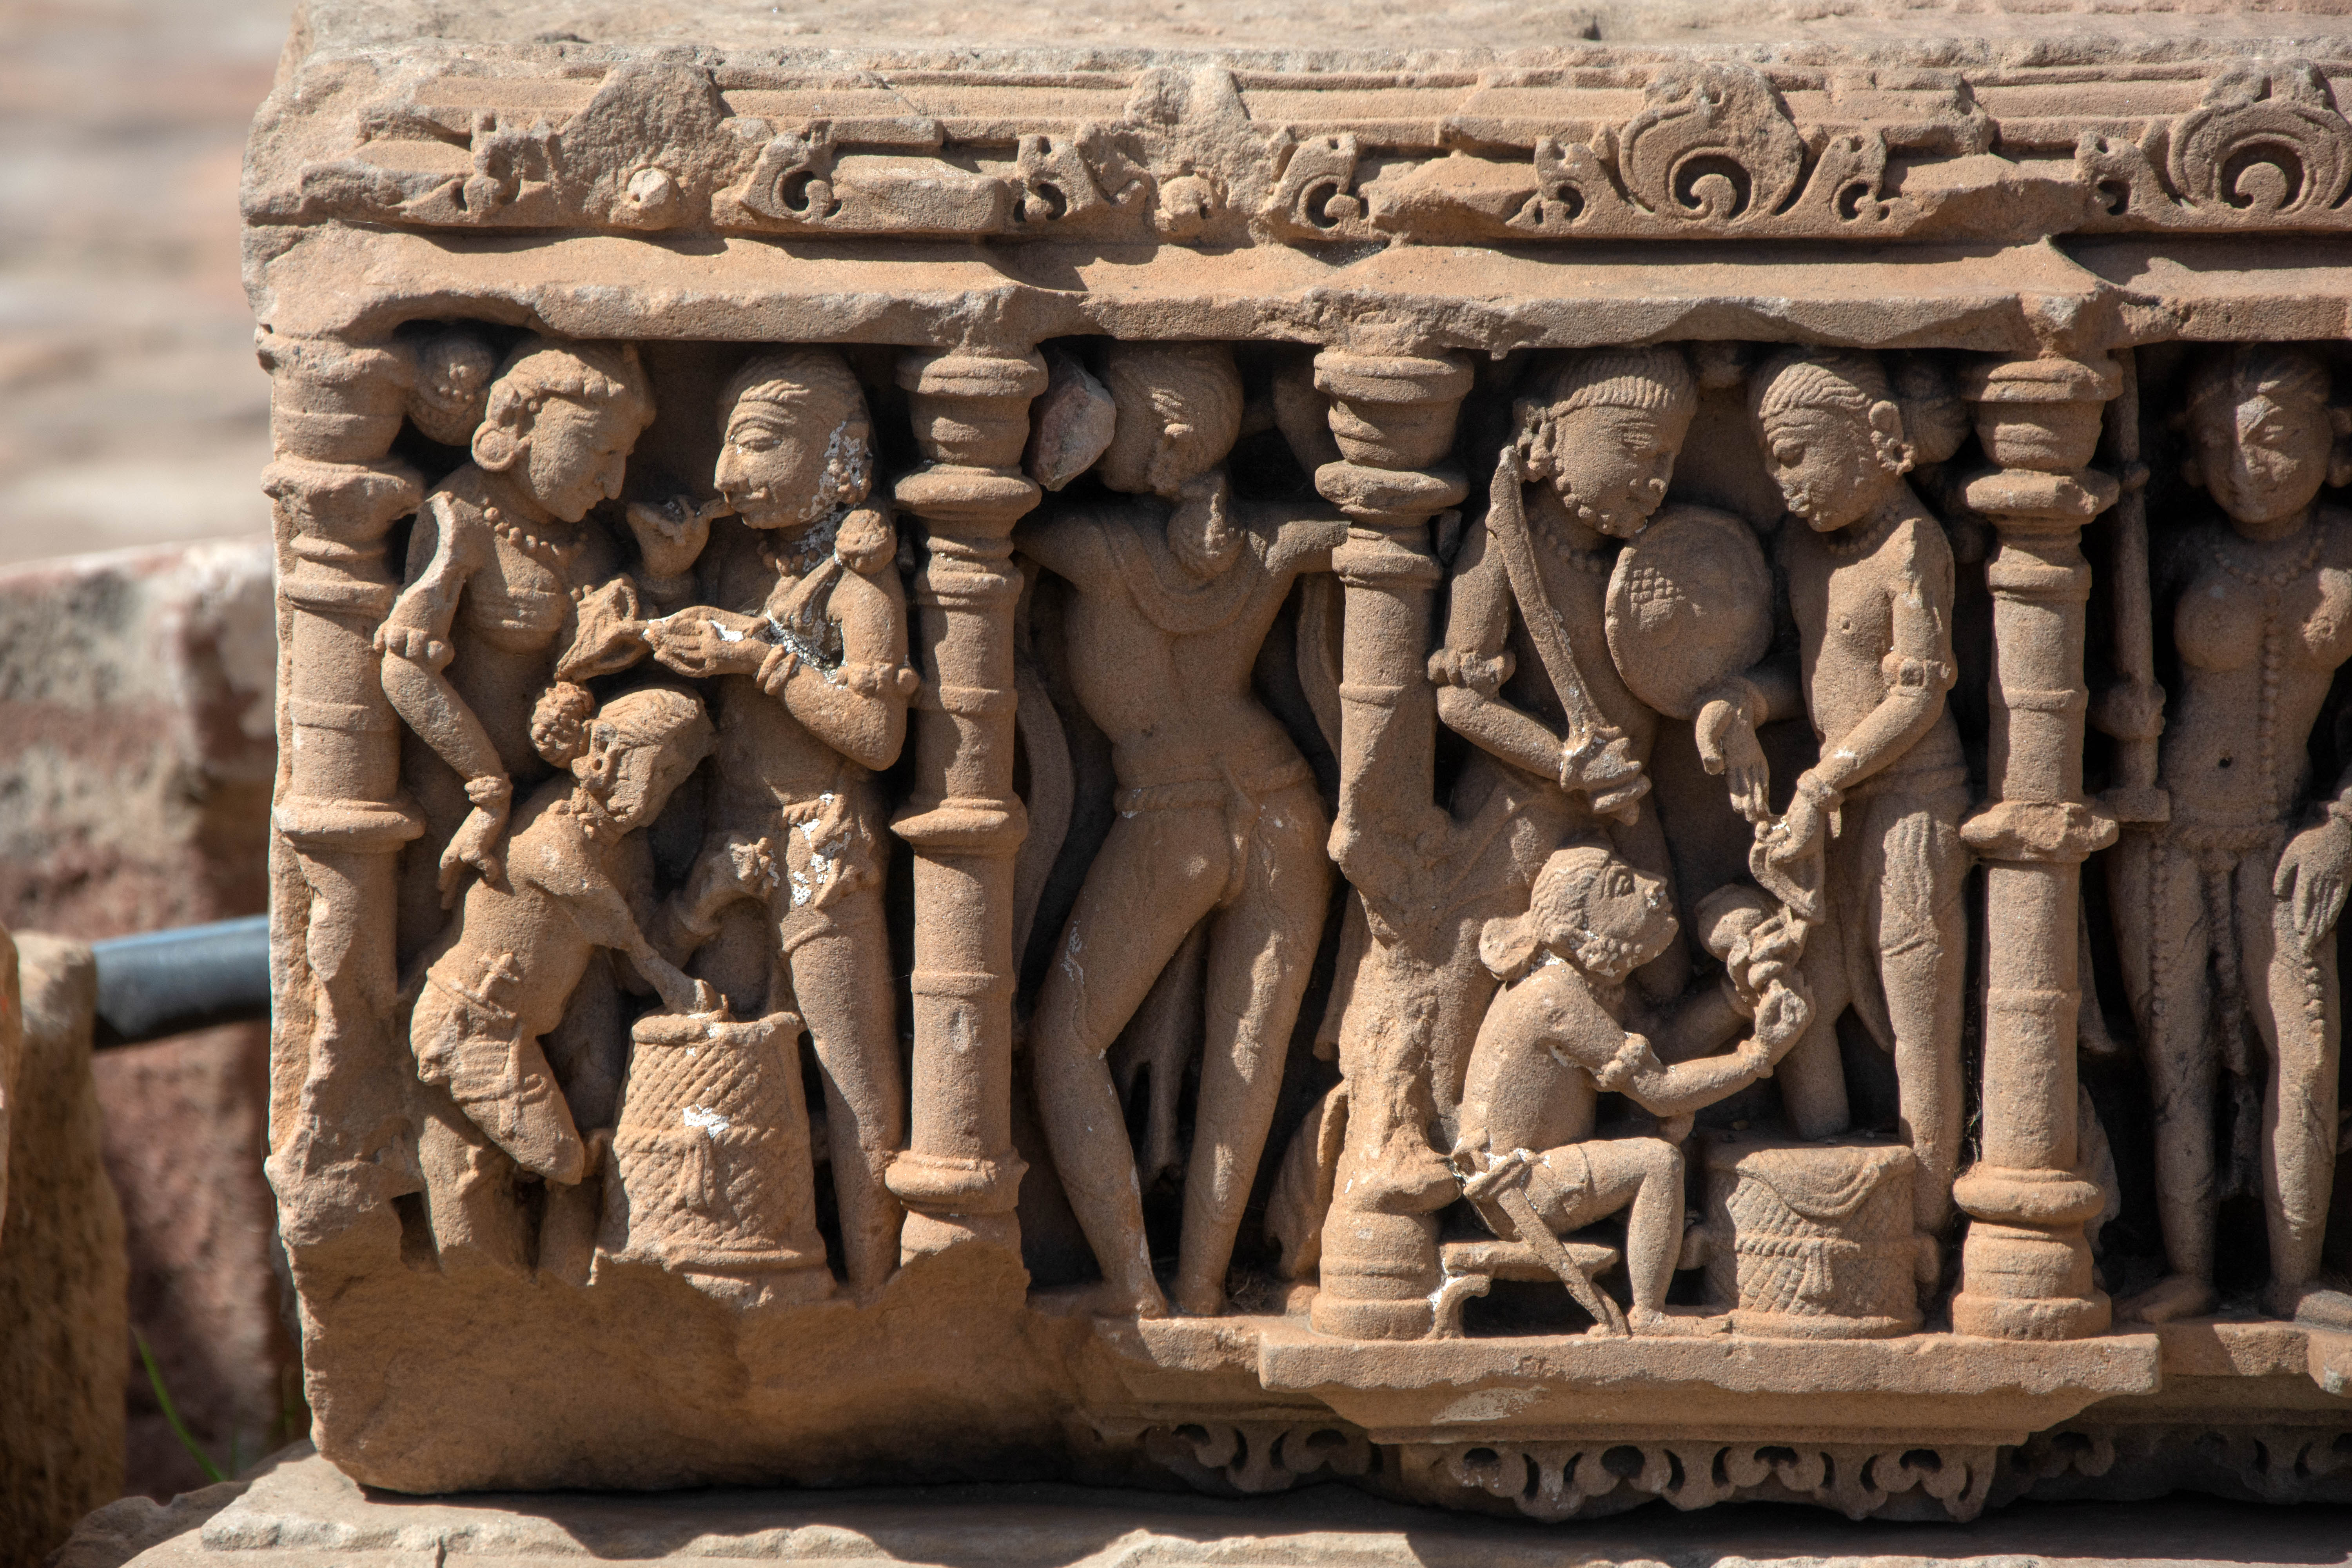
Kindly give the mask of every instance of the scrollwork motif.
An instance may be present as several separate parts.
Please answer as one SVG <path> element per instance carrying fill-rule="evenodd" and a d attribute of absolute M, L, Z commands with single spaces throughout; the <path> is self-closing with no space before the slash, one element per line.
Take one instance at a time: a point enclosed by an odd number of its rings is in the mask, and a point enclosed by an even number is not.
<path fill-rule="evenodd" d="M 2229 209 L 2253 220 L 2305 217 L 2333 213 L 2341 200 L 2352 165 L 2347 151 L 2352 130 L 2338 110 L 2325 78 L 2308 62 L 2253 63 L 2231 68 L 2210 82 L 2199 108 L 2182 119 L 2173 130 L 2166 169 L 2183 203 L 2200 209 Z"/>
<path fill-rule="evenodd" d="M 1619 138 L 1617 166 L 1631 198 L 1651 214 L 1706 225 L 1749 223 L 1782 212 L 1805 170 L 1804 142 L 1770 83 L 1752 68 L 1709 64 L 1664 70 L 1648 86 L 1645 106 L 1624 128 Z"/>

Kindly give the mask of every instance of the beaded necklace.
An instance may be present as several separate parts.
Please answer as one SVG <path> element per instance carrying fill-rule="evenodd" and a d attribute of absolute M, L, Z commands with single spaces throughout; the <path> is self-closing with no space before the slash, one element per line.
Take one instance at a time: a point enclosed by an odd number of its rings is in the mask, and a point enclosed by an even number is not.
<path fill-rule="evenodd" d="M 575 533 L 568 540 L 542 536 L 516 522 L 508 520 L 496 505 L 484 508 L 483 518 L 497 534 L 525 552 L 551 566 L 560 568 L 569 563 L 583 549 L 584 542 Z"/>
<path fill-rule="evenodd" d="M 1902 516 L 1892 509 L 1883 512 L 1879 519 L 1860 535 L 1842 538 L 1830 535 L 1820 535 L 1822 547 L 1828 555 L 1836 560 L 1851 560 L 1874 551 L 1885 540 Z"/>

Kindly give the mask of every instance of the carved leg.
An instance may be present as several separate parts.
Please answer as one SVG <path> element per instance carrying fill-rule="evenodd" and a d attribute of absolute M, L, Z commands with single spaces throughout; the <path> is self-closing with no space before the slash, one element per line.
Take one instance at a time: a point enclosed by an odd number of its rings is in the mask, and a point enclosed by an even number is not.
<path fill-rule="evenodd" d="M 2158 1203 L 2169 1278 L 2127 1303 L 2126 1315 L 2147 1322 L 2202 1314 L 2211 1309 L 2214 1194 L 2212 1126 L 2217 1063 L 2210 1037 L 2208 970 L 2211 943 L 2200 870 L 2193 859 L 2159 843 L 2150 847 L 2144 929 L 2146 989 L 2133 999 L 2138 1011 L 2155 1120 Z M 2127 979 L 2137 966 L 2126 964 Z"/>
<path fill-rule="evenodd" d="M 885 1174 L 903 1140 L 902 1088 L 888 952 L 878 887 L 842 894 L 832 929 L 803 942 L 789 955 L 793 994 L 809 1029 L 824 1081 L 831 1165 L 849 1283 L 860 1295 L 878 1289 L 898 1266 L 903 1208 L 884 1184 Z"/>
<path fill-rule="evenodd" d="M 1211 925 L 1207 1019 L 1195 1131 L 1186 1184 L 1176 1303 L 1188 1315 L 1215 1315 L 1225 1309 L 1225 1275 L 1278 1097 L 1287 1049 L 1318 943 L 1329 893 L 1329 872 L 1322 847 L 1329 828 L 1313 788 L 1299 785 L 1265 802 L 1244 891 Z"/>
<path fill-rule="evenodd" d="M 1626 1206 L 1626 1265 L 1633 1305 L 1627 1321 L 1635 1332 L 1657 1332 L 1681 1247 L 1684 1207 L 1684 1162 L 1679 1147 L 1659 1138 L 1595 1140 L 1576 1146 L 1591 1174 L 1591 1197 L 1565 1222 L 1572 1226 Z"/>
<path fill-rule="evenodd" d="M 1804 1032 L 1775 1070 L 1774 1081 L 1779 1085 L 1784 1114 L 1792 1133 L 1800 1138 L 1824 1138 L 1844 1131 L 1851 1124 L 1851 1113 L 1836 1030 L 1838 1021 L 1851 1002 L 1852 989 L 1844 942 L 1835 923 L 1841 912 L 1832 907 L 1831 921 L 1813 931 L 1799 967 L 1812 1002 L 1812 1015 Z M 1832 887 L 1837 886 L 1838 855 L 1851 852 L 1844 843 L 1833 843 L 1830 849 Z"/>
<path fill-rule="evenodd" d="M 1903 1135 L 1913 1148 L 1918 1165 L 1913 1186 L 1916 1225 L 1929 1236 L 1940 1235 L 1953 1214 L 1951 1191 L 1960 1151 L 1963 1094 L 1961 1054 L 1966 960 L 1966 921 L 1961 894 L 1968 858 L 1957 827 L 1967 799 L 1956 792 L 1947 798 L 1913 801 L 1886 797 L 1874 803 L 1860 847 L 1877 859 L 1871 921 L 1892 1033 Z"/>
<path fill-rule="evenodd" d="M 444 1090 L 427 1085 L 421 1092 L 426 1105 L 418 1128 L 418 1162 L 424 1174 L 426 1213 L 441 1267 L 447 1273 L 487 1268 L 520 1275 L 528 1268 L 522 1214 L 515 1194 L 516 1164 L 480 1132 Z"/>
<path fill-rule="evenodd" d="M 1090 869 L 1040 995 L 1031 1036 L 1040 1115 L 1065 1189 L 1118 1304 L 1145 1315 L 1163 1315 L 1166 1305 L 1151 1271 L 1134 1161 L 1106 1053 L 1191 929 L 1213 907 L 1228 877 L 1232 851 L 1223 810 L 1184 807 L 1123 817 L 1114 826 Z"/>
<path fill-rule="evenodd" d="M 2263 1182 L 2272 1276 L 2264 1304 L 2279 1316 L 2352 1327 L 2352 1300 L 2316 1286 L 2336 1168 L 2339 996 L 2335 933 L 2326 933 L 2309 957 L 2291 932 L 2278 931 L 2267 857 L 2243 860 L 2236 872 L 2246 991 L 2259 1033 L 2271 1057 L 2263 1114 Z"/>

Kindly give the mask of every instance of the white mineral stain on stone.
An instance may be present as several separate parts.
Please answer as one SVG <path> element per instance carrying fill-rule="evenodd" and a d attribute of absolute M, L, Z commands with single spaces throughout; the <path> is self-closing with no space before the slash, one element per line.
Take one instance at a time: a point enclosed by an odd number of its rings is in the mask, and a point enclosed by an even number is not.
<path fill-rule="evenodd" d="M 838 840 L 819 846 L 816 836 L 820 825 L 835 802 L 835 795 L 828 791 L 818 797 L 820 811 L 816 816 L 798 825 L 808 847 L 807 869 L 791 871 L 792 906 L 796 909 L 809 903 L 822 889 L 831 876 L 835 863 L 835 856 L 827 852 L 839 849 Z"/>
<path fill-rule="evenodd" d="M 1437 1413 L 1433 1424 L 1501 1420 L 1517 1414 L 1538 1399 L 1538 1390 L 1524 1388 L 1506 1388 L 1476 1391 L 1454 1401 Z"/>
<path fill-rule="evenodd" d="M 682 1110 L 682 1120 L 687 1126 L 705 1131 L 715 1142 L 719 1133 L 728 1129 L 730 1123 L 720 1113 L 699 1107 L 688 1106 Z"/>

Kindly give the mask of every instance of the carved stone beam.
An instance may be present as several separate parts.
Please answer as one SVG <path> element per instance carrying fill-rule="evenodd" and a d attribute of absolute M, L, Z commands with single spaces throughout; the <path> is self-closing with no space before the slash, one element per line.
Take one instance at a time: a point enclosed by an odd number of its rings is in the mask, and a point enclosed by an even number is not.
<path fill-rule="evenodd" d="M 2000 361 L 1976 370 L 1966 385 L 1985 451 L 2002 467 L 1969 480 L 1965 500 L 1995 523 L 2000 547 L 1986 571 L 1994 603 L 1996 683 L 1990 698 L 1990 801 L 1963 826 L 1964 837 L 1987 863 L 1986 1007 L 1984 1023 L 1981 1159 L 1955 1184 L 1955 1200 L 1973 1219 L 1963 1247 L 1961 1288 L 1951 1307 L 1956 1331 L 2014 1339 L 2070 1339 L 2102 1333 L 2112 1319 L 2109 1300 L 2095 1287 L 2084 1222 L 2101 1208 L 2103 1193 L 2076 1169 L 2079 866 L 2116 837 L 2116 822 L 2084 799 L 2083 752 L 2087 694 L 2082 650 L 2091 573 L 2079 546 L 2082 525 L 2116 500 L 2116 479 L 2088 468 L 2105 405 L 2120 386 L 2115 366 L 2050 357 Z"/>
<path fill-rule="evenodd" d="M 1461 356 L 1357 353 L 1333 347 L 1316 356 L 1315 384 L 1330 398 L 1329 425 L 1344 459 L 1322 467 L 1315 476 L 1318 490 L 1351 520 L 1349 537 L 1335 552 L 1334 566 L 1345 590 L 1339 805 L 1331 843 L 1333 858 L 1364 897 L 1375 922 L 1401 934 L 1411 910 L 1426 911 L 1431 901 L 1418 896 L 1412 847 L 1443 832 L 1446 819 L 1433 802 L 1435 700 L 1425 666 L 1432 646 L 1430 597 L 1443 573 L 1428 537 L 1430 518 L 1465 500 L 1468 488 L 1463 472 L 1448 463 L 1460 402 L 1472 385 L 1473 372 Z"/>
<path fill-rule="evenodd" d="M 1011 1132 L 1013 854 L 1028 830 L 1024 808 L 1014 793 L 1013 616 L 1022 579 L 1010 561 L 1012 526 L 1039 500 L 1040 488 L 1020 469 L 1031 400 L 1047 385 L 1047 372 L 1039 354 L 966 348 L 908 353 L 897 370 L 926 466 L 898 481 L 896 501 L 927 526 L 928 555 L 915 585 L 915 645 L 928 675 L 914 731 L 915 763 L 910 799 L 892 826 L 915 851 L 912 1098 L 909 1146 L 891 1165 L 886 1184 L 909 1208 L 901 1250 L 908 1259 L 976 1240 L 1019 1251 L 1014 1205 L 1024 1165 L 1013 1153 Z"/>
<path fill-rule="evenodd" d="M 383 535 L 421 500 L 419 476 L 385 457 L 401 425 L 414 363 L 400 348 L 277 337 L 264 331 L 260 358 L 272 374 L 275 458 L 263 480 L 278 514 L 281 684 L 286 692 L 273 818 L 295 866 L 276 865 L 273 944 L 281 956 L 273 1016 L 273 1079 L 294 1092 L 274 1094 L 268 1171 L 278 1198 L 281 1229 L 297 1256 L 364 1224 L 382 1226 L 384 1244 L 398 1245 L 389 1198 L 417 1184 L 393 1145 L 404 1112 L 398 1091 L 409 1074 L 392 1068 L 407 1047 L 394 1032 L 396 967 L 394 910 L 397 850 L 423 831 L 422 818 L 400 793 L 398 723 L 382 685 L 375 633 L 397 590 Z"/>

